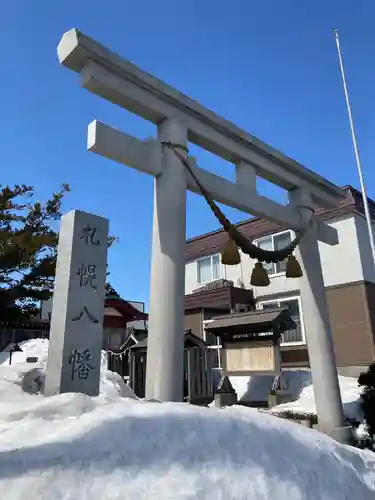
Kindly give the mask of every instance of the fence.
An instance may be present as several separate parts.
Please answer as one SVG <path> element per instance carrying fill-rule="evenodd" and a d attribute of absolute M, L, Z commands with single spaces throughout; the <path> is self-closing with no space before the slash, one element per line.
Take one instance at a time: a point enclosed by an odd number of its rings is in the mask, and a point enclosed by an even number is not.
<path fill-rule="evenodd" d="M 188 349 L 185 349 L 185 368 L 184 372 L 185 382 L 187 385 L 186 398 L 190 403 L 209 401 L 213 399 L 214 386 L 213 377 L 213 370 L 215 353 L 211 350 L 200 348 L 192 348 Z"/>
<path fill-rule="evenodd" d="M 184 361 L 184 400 L 193 404 L 205 404 L 213 400 L 214 394 L 214 389 L 213 370 L 215 353 L 208 349 L 197 347 L 185 348 Z M 147 360 L 147 351 L 132 351 L 131 349 L 120 352 L 108 351 L 108 369 L 117 373 L 128 382 L 130 386 L 136 395 L 141 398 L 145 397 L 146 366 Z"/>
<path fill-rule="evenodd" d="M 134 352 L 131 354 L 130 373 L 129 385 L 137 396 L 141 398 L 145 398 L 146 374 L 146 369 L 147 353 L 144 351 L 140 352 Z"/>
<path fill-rule="evenodd" d="M 107 368 L 111 371 L 119 374 L 125 381 L 129 381 L 130 369 L 130 353 L 129 349 L 122 350 L 124 351 L 119 351 L 107 350 Z"/>

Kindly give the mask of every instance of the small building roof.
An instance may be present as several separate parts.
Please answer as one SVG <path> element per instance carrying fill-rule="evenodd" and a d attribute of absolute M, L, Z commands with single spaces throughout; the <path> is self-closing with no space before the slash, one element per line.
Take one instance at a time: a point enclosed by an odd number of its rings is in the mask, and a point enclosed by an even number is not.
<path fill-rule="evenodd" d="M 216 318 L 210 323 L 206 325 L 206 331 L 219 335 L 232 335 L 237 333 L 256 334 L 269 332 L 282 333 L 287 330 L 296 328 L 296 324 L 292 319 L 288 309 L 274 308 L 276 309 L 269 309 L 259 310 L 222 316 Z"/>
<path fill-rule="evenodd" d="M 198 347 L 202 347 L 206 345 L 204 341 L 189 330 L 185 330 L 184 335 L 184 342 L 187 343 L 195 345 Z M 129 350 L 147 349 L 148 339 L 146 338 L 129 348 L 131 349 Z"/>
<path fill-rule="evenodd" d="M 105 306 L 106 308 L 110 307 L 117 310 L 124 318 L 126 318 L 127 322 L 141 320 L 148 320 L 148 314 L 138 310 L 131 304 L 127 301 L 120 298 L 111 298 L 107 297 L 105 300 Z"/>

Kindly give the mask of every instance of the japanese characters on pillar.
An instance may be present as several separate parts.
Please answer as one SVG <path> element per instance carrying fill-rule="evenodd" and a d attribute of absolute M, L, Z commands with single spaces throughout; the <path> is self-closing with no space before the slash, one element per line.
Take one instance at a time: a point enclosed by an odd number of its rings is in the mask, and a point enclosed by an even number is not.
<path fill-rule="evenodd" d="M 44 394 L 49 395 L 64 392 L 80 392 L 95 397 L 99 392 L 101 356 L 101 350 L 103 338 L 103 324 L 109 220 L 95 215 L 75 210 L 62 217 L 59 241 L 51 324 L 49 350 Z"/>

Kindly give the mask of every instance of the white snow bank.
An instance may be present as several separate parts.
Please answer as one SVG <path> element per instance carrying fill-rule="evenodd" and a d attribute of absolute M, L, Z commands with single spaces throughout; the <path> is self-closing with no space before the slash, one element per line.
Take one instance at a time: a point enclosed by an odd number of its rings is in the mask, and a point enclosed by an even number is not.
<path fill-rule="evenodd" d="M 33 368 L 44 370 L 45 358 L 38 364 L 17 363 L 0 367 L 0 497 L 9 500 L 72 500 L 80 499 L 101 500 L 176 500 L 180 499 L 221 500 L 227 499 L 244 500 L 350 500 L 354 499 L 369 500 L 375 498 L 375 454 L 343 446 L 319 433 L 253 409 L 234 407 L 223 410 L 195 407 L 187 404 L 153 403 L 132 399 L 130 390 L 118 375 L 106 371 L 103 357 L 101 376 L 101 394 L 94 398 L 79 394 L 63 394 L 47 398 L 24 393 L 20 387 L 23 374 Z M 35 342 L 35 356 L 39 348 Z"/>
<path fill-rule="evenodd" d="M 23 352 L 13 352 L 12 354 L 8 352 L 0 352 L 0 366 L 9 365 L 10 355 L 11 357 L 11 364 L 13 365 L 21 363 L 25 363 L 27 357 L 38 357 L 38 362 L 45 363 L 47 359 L 48 351 L 48 346 L 49 342 L 48 339 L 31 339 L 18 344 L 22 351 Z"/>
<path fill-rule="evenodd" d="M 293 402 L 288 403 L 274 407 L 271 411 L 274 413 L 289 411 L 296 413 L 316 414 L 316 409 L 311 376 L 311 372 L 306 370 L 291 370 L 282 372 L 288 387 L 288 393 Z M 249 377 L 230 377 L 231 382 L 238 395 L 238 400 L 242 402 L 254 402 L 267 401 L 268 395 L 272 387 L 274 376 L 264 375 Z M 349 418 L 361 420 L 362 416 L 359 406 L 359 399 L 361 390 L 358 386 L 357 379 L 355 378 L 339 376 L 339 382 L 343 403 L 345 415 Z"/>
<path fill-rule="evenodd" d="M 274 376 L 262 375 L 251 376 L 253 377 L 241 376 L 233 376 L 229 377 L 232 385 L 237 394 L 238 401 L 250 403 L 253 402 L 266 402 L 268 399 L 268 395 L 271 389 L 274 378 Z"/>
<path fill-rule="evenodd" d="M 0 423 L 0 497 L 9 500 L 75 500 L 79 498 L 97 500 L 154 500 L 198 499 L 222 500 L 226 499 L 247 500 L 318 500 L 373 499 L 375 494 L 375 454 L 361 451 L 340 445 L 322 434 L 252 409 L 238 407 L 221 410 L 195 407 L 185 404 L 152 403 L 102 395 L 96 398 L 90 398 L 81 394 L 64 394 L 48 398 L 27 395 L 9 381 L 2 384 Z M 1 368 L 0 377 L 12 368 Z"/>
<path fill-rule="evenodd" d="M 22 392 L 22 381 L 27 373 L 37 370 L 43 380 L 44 377 L 48 354 L 48 347 L 49 343 L 48 339 L 32 339 L 19 344 L 23 352 L 13 353 L 11 366 L 8 358 L 3 362 L 0 366 L 0 401 L 9 400 L 8 393 L 18 401 L 19 396 Z M 120 375 L 107 370 L 107 353 L 102 350 L 100 381 L 100 394 L 109 397 L 114 397 L 118 396 L 135 399 L 138 399 L 124 381 Z M 38 363 L 26 363 L 26 358 L 30 356 L 38 357 Z M 4 409 L 0 404 L 0 415 Z M 0 353 L 4 355 L 9 353 Z M 33 403 L 36 400 L 32 399 Z"/>
<path fill-rule="evenodd" d="M 268 400 L 268 396 L 271 390 L 274 379 L 274 375 L 256 375 L 249 377 L 230 377 L 231 382 L 238 395 L 238 400 L 244 402 L 259 402 Z M 311 372 L 306 370 L 285 370 L 283 373 L 283 377 L 286 382 L 288 387 L 288 391 L 291 395 L 292 399 L 298 399 L 299 396 L 304 387 L 312 384 L 311 376 Z"/>
<path fill-rule="evenodd" d="M 18 344 L 22 351 L 22 352 L 12 352 L 11 365 L 14 365 L 26 363 L 27 357 L 38 357 L 38 364 L 45 365 L 47 361 L 48 354 L 49 340 L 37 338 L 21 342 Z M 0 352 L 0 366 L 8 366 L 9 362 L 10 352 Z M 101 362 L 102 370 L 107 368 L 107 355 L 106 351 L 102 351 L 102 357 Z M 28 365 L 31 367 L 35 366 L 35 364 Z"/>
<path fill-rule="evenodd" d="M 348 377 L 339 376 L 339 382 L 345 417 L 361 421 L 364 418 L 360 408 L 359 401 L 361 389 L 358 385 L 357 379 Z M 316 415 L 316 410 L 314 394 L 312 385 L 309 385 L 303 388 L 298 399 L 292 402 L 279 405 L 271 409 L 270 411 L 275 414 L 285 412 L 290 412 L 296 414 L 307 414 Z"/>

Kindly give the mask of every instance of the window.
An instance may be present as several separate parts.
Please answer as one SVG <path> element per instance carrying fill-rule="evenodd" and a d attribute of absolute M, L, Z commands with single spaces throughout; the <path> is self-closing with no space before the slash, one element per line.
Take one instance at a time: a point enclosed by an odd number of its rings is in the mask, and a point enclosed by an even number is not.
<path fill-rule="evenodd" d="M 213 281 L 222 277 L 222 270 L 220 254 L 216 254 L 216 255 L 205 257 L 197 260 L 197 280 L 200 284 L 209 282 Z"/>
<path fill-rule="evenodd" d="M 256 242 L 259 247 L 265 250 L 271 250 L 269 251 L 279 250 L 288 246 L 292 239 L 292 235 L 291 231 L 286 231 L 281 233 L 280 233 L 261 239 Z M 277 274 L 285 273 L 286 265 L 286 260 L 276 263 L 263 263 L 265 269 L 270 276 Z"/>
<path fill-rule="evenodd" d="M 207 348 L 212 350 L 216 353 L 215 354 L 213 365 L 213 368 L 217 368 L 221 369 L 222 364 L 221 363 L 221 350 L 222 346 L 219 337 L 211 333 L 206 332 L 205 327 L 205 325 L 209 323 L 214 320 L 205 320 L 203 323 L 203 339 L 207 344 Z"/>
<path fill-rule="evenodd" d="M 303 328 L 303 324 L 301 310 L 300 297 L 291 297 L 293 298 L 288 298 L 271 301 L 264 302 L 259 304 L 261 309 L 272 308 L 288 308 L 290 312 L 291 316 L 293 320 L 296 324 L 296 328 L 285 332 L 282 335 L 282 344 L 293 345 L 305 344 L 305 337 Z"/>

